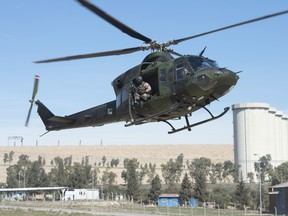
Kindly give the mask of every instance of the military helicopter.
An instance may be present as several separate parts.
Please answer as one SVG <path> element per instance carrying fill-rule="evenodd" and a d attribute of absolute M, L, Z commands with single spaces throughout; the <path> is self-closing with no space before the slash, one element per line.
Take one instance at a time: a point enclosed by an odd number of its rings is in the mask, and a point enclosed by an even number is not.
<path fill-rule="evenodd" d="M 239 78 L 238 73 L 219 66 L 216 61 L 203 56 L 206 47 L 197 55 L 181 55 L 168 47 L 174 45 L 199 37 L 243 25 L 288 13 L 288 11 L 284 11 L 257 18 L 199 34 L 162 43 L 156 41 L 151 39 L 129 27 L 86 0 L 76 0 L 81 5 L 128 35 L 139 40 L 143 41 L 146 45 L 123 49 L 56 58 L 38 61 L 34 63 L 43 63 L 73 60 L 88 58 L 127 54 L 139 51 L 153 50 L 145 57 L 141 63 L 121 74 L 112 81 L 116 99 L 89 109 L 81 111 L 77 113 L 66 116 L 56 116 L 39 100 L 35 101 L 39 80 L 39 76 L 35 76 L 35 80 L 31 103 L 26 122 L 27 127 L 32 109 L 34 102 L 38 107 L 38 112 L 46 128 L 47 132 L 75 128 L 94 126 L 101 126 L 106 124 L 124 121 L 126 127 L 134 125 L 139 125 L 152 122 L 163 122 L 169 125 L 172 129 L 167 133 L 171 134 L 184 130 L 191 130 L 192 127 L 214 120 L 224 115 L 229 109 L 229 107 L 224 108 L 223 112 L 214 116 L 206 106 L 228 93 L 236 84 Z M 148 99 L 144 101 L 138 101 L 134 98 L 138 88 L 136 84 L 137 79 L 142 79 L 151 86 Z M 209 116 L 207 119 L 194 123 L 190 123 L 189 118 L 196 111 L 203 108 L 208 112 Z M 185 126 L 176 129 L 170 121 L 184 117 L 185 122 Z"/>

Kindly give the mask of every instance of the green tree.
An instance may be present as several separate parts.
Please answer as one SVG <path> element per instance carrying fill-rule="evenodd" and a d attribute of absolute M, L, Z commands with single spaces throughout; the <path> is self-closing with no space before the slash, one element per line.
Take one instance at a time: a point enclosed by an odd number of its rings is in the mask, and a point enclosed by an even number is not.
<path fill-rule="evenodd" d="M 110 188 L 116 183 L 117 174 L 111 171 L 109 171 L 109 168 L 106 168 L 105 172 L 104 170 L 101 178 L 101 179 L 103 186 L 109 189 Z"/>
<path fill-rule="evenodd" d="M 190 181 L 189 177 L 187 173 L 185 173 L 184 177 L 183 177 L 180 190 L 179 194 L 183 202 L 188 203 L 189 203 L 189 201 L 192 197 L 193 189 L 191 179 Z"/>
<path fill-rule="evenodd" d="M 166 184 L 168 185 L 167 190 L 168 193 L 174 193 L 178 191 L 177 187 L 176 186 L 176 182 L 177 184 L 180 180 L 181 175 L 183 170 L 183 159 L 184 157 L 182 153 L 175 159 L 175 161 L 174 162 L 173 159 L 171 159 L 165 164 L 161 164 L 161 167 L 162 175 Z"/>
<path fill-rule="evenodd" d="M 225 208 L 228 204 L 232 202 L 232 198 L 230 194 L 228 189 L 224 188 L 216 187 L 216 189 L 215 187 L 209 197 L 210 202 L 215 202 L 216 205 L 219 205 L 220 208 Z"/>
<path fill-rule="evenodd" d="M 140 182 L 141 177 L 140 172 L 136 170 L 139 168 L 139 163 L 136 158 L 132 158 L 134 159 L 125 159 L 124 162 L 124 166 L 125 170 L 122 171 L 121 176 L 124 180 L 127 185 L 127 195 L 132 196 L 136 201 L 139 197 L 140 193 L 140 189 L 141 181 Z"/>
<path fill-rule="evenodd" d="M 151 201 L 156 202 L 158 199 L 161 193 L 161 180 L 158 174 L 156 174 L 154 178 L 151 181 L 151 186 L 148 196 Z"/>
<path fill-rule="evenodd" d="M 103 156 L 102 159 L 102 166 L 105 166 L 107 160 L 106 156 Z"/>
<path fill-rule="evenodd" d="M 40 156 L 38 156 L 38 160 L 32 162 L 31 164 L 32 165 L 27 168 L 26 181 L 26 187 L 46 187 L 48 184 L 48 176 L 45 171 L 44 167 L 45 163 L 45 159 Z"/>
<path fill-rule="evenodd" d="M 234 167 L 233 161 L 232 163 L 230 160 L 226 160 L 228 161 L 224 161 L 223 165 L 222 178 L 226 181 L 224 182 L 229 182 L 229 178 L 231 175 L 233 171 Z"/>
<path fill-rule="evenodd" d="M 288 162 L 285 162 L 281 164 L 275 168 L 276 174 L 277 172 L 278 180 L 279 180 L 278 183 L 279 183 L 283 182 L 288 181 Z"/>
<path fill-rule="evenodd" d="M 235 194 L 235 198 L 237 202 L 237 204 L 240 204 L 240 208 L 243 209 L 244 209 L 244 206 L 248 206 L 249 205 L 251 200 L 251 195 L 250 197 L 251 190 L 250 188 L 246 186 L 245 181 L 244 183 L 243 178 L 241 174 L 241 178 L 239 182 L 236 187 Z"/>
<path fill-rule="evenodd" d="M 73 188 L 87 188 L 92 182 L 92 166 L 87 162 L 82 163 L 74 162 L 71 170 L 71 173 L 69 173 L 68 180 L 70 185 L 69 186 Z"/>
<path fill-rule="evenodd" d="M 8 160 L 9 166 L 13 160 L 13 159 L 15 152 L 14 151 L 10 151 L 8 156 Z"/>
<path fill-rule="evenodd" d="M 112 158 L 110 164 L 111 167 L 115 167 L 113 166 L 117 167 L 119 163 L 119 159 L 116 159 Z"/>
<path fill-rule="evenodd" d="M 252 172 L 248 172 L 247 174 L 247 178 L 248 178 L 250 183 L 254 182 L 254 173 Z"/>
<path fill-rule="evenodd" d="M 54 166 L 50 171 L 48 174 L 49 182 L 49 186 L 68 186 L 68 170 L 72 169 L 68 162 L 66 168 L 65 168 L 64 164 L 65 158 L 64 161 L 61 157 L 57 156 L 51 161 L 51 165 L 55 165 Z M 68 160 L 69 159 L 66 159 L 66 163 Z M 72 158 L 71 159 L 72 161 Z"/>
<path fill-rule="evenodd" d="M 9 160 L 9 158 L 8 153 L 4 153 L 3 160 L 4 164 L 6 164 Z"/>
<path fill-rule="evenodd" d="M 148 183 L 152 183 L 151 182 L 154 178 L 156 175 L 156 164 L 149 163 L 147 171 L 147 175 L 148 179 L 147 180 Z"/>
<path fill-rule="evenodd" d="M 8 187 L 13 187 L 26 186 L 27 178 L 29 176 L 29 172 L 27 171 L 30 167 L 31 165 L 31 161 L 29 160 L 29 156 L 24 154 L 21 154 L 16 164 L 12 165 L 9 166 L 6 170 L 7 175 L 6 180 L 6 182 Z M 14 154 L 13 152 L 12 156 Z"/>
<path fill-rule="evenodd" d="M 191 163 L 192 164 L 188 164 L 189 173 L 191 177 L 195 180 L 194 191 L 194 197 L 203 202 L 203 201 L 207 201 L 208 197 L 207 185 L 207 181 L 206 179 L 209 173 L 211 164 L 211 160 L 207 158 L 203 157 L 194 159 Z"/>
<path fill-rule="evenodd" d="M 240 175 L 239 177 L 239 172 L 241 165 L 237 163 L 234 163 L 233 168 L 231 171 L 232 171 L 231 174 L 233 178 L 234 183 L 238 183 L 239 181 Z"/>
<path fill-rule="evenodd" d="M 7 173 L 6 179 L 6 183 L 8 188 L 18 188 L 19 186 L 19 173 L 18 169 L 19 171 L 18 165 L 12 165 L 14 166 L 9 166 L 6 170 L 6 175 Z"/>
<path fill-rule="evenodd" d="M 255 162 L 254 165 L 255 170 L 257 173 L 257 177 L 261 179 L 261 182 L 263 182 L 265 181 L 265 177 L 267 176 L 269 172 L 271 172 L 273 168 L 270 162 L 271 160 L 272 159 L 270 154 L 266 154 L 266 155 L 259 158 L 258 162 Z"/>

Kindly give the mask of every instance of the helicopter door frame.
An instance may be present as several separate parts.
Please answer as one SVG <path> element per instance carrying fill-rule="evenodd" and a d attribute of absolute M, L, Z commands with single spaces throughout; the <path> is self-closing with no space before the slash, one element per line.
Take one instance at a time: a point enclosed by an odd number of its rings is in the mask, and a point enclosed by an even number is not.
<path fill-rule="evenodd" d="M 123 115 L 129 114 L 129 95 L 130 93 L 124 88 L 122 88 L 119 92 L 119 93 L 116 97 L 116 103 L 117 117 L 118 121 Z"/>
<path fill-rule="evenodd" d="M 168 94 L 171 93 L 171 85 L 173 85 L 174 79 L 174 67 L 169 66 L 169 64 L 164 63 L 160 65 L 159 64 L 158 71 L 158 80 L 159 92 L 160 96 L 163 96 Z"/>
<path fill-rule="evenodd" d="M 180 60 L 175 62 L 175 81 L 181 80 L 182 79 L 194 73 L 193 71 L 189 70 L 189 67 L 187 62 L 186 59 L 182 59 Z"/>

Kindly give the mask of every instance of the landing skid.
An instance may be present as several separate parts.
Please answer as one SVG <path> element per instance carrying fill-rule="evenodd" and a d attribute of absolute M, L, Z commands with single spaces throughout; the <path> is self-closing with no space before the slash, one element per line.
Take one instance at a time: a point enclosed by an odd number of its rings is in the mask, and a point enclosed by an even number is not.
<path fill-rule="evenodd" d="M 166 123 L 173 129 L 167 133 L 169 134 L 172 134 L 178 132 L 179 132 L 186 129 L 189 131 L 191 131 L 191 128 L 208 122 L 216 119 L 220 117 L 221 117 L 228 112 L 229 108 L 229 107 L 224 108 L 224 111 L 220 114 L 216 116 L 213 115 L 207 108 L 203 106 L 202 108 L 203 108 L 209 113 L 211 117 L 205 120 L 192 124 L 189 123 L 188 117 L 186 114 L 185 117 L 186 123 L 187 125 L 181 128 L 177 129 L 175 129 L 171 123 L 165 120 L 162 121 Z"/>
<path fill-rule="evenodd" d="M 136 125 L 144 123 L 146 123 L 146 121 L 153 118 L 164 114 L 169 113 L 179 108 L 182 104 L 183 103 L 179 102 L 173 105 L 168 109 L 164 111 L 151 115 L 147 116 L 137 119 L 134 122 L 134 120 L 130 123 L 126 124 L 125 127 L 132 126 L 132 125 Z M 132 120 L 132 115 L 130 115 L 131 117 Z"/>

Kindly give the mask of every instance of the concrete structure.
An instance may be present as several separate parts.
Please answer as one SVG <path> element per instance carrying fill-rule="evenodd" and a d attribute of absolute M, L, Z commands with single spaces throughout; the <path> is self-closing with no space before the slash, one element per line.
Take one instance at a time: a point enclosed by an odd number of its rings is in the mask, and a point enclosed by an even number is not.
<path fill-rule="evenodd" d="M 235 104 L 232 106 L 233 114 L 234 136 L 234 153 L 235 163 L 241 164 L 240 172 L 242 172 L 243 179 L 247 181 L 247 175 L 250 171 L 254 173 L 254 162 L 258 161 L 259 157 L 270 154 L 272 159 L 271 163 L 273 166 L 277 166 L 284 162 L 288 161 L 288 117 L 279 111 L 265 103 L 245 103 L 241 104 Z"/>

